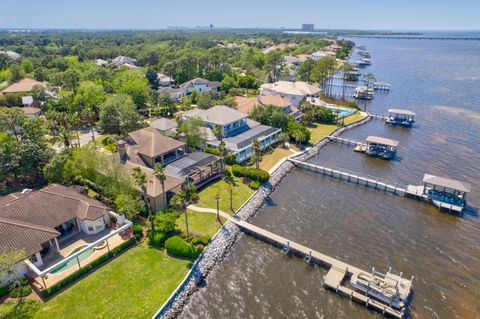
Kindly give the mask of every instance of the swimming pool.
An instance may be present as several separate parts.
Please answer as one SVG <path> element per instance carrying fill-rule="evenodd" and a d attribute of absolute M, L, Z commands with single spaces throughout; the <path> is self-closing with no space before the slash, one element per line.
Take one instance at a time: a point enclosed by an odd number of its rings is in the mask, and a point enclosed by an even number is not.
<path fill-rule="evenodd" d="M 322 106 L 329 109 L 331 109 L 334 113 L 338 111 L 336 110 L 339 110 L 339 117 L 344 117 L 353 113 L 354 111 L 347 109 L 334 106 L 334 105 L 327 104 Z"/>
<path fill-rule="evenodd" d="M 61 273 L 74 266 L 78 266 L 77 258 L 72 258 L 72 259 L 63 264 L 51 271 L 49 272 L 52 274 L 57 274 Z M 78 259 L 80 262 L 86 259 L 91 256 L 94 252 L 94 249 L 92 248 L 78 255 Z M 68 256 L 70 256 L 75 253 L 86 247 L 86 245 L 84 246 L 78 247 L 73 250 Z"/>

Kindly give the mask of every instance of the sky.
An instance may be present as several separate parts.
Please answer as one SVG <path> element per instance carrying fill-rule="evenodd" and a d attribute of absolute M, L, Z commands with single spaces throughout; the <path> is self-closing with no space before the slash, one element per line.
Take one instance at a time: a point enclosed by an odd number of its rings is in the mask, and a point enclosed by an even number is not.
<path fill-rule="evenodd" d="M 73 28 L 106 29 L 162 29 L 168 26 L 185 26 L 190 27 L 210 25 L 238 28 L 299 28 L 302 23 L 314 23 L 316 28 L 323 29 L 401 30 L 480 30 L 480 0 L 332 0 L 328 1 L 320 0 L 205 0 L 128 0 L 82 0 L 78 1 L 66 0 L 0 0 L 0 28 Z"/>

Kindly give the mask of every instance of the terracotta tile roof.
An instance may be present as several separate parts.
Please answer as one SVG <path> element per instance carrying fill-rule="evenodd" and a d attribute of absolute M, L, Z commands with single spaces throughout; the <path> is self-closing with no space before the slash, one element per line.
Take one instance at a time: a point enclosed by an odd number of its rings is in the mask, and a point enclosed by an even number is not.
<path fill-rule="evenodd" d="M 253 97 L 252 98 L 237 96 L 236 98 L 235 96 L 236 109 L 241 112 L 245 114 L 249 114 L 253 110 L 256 105 L 258 105 L 257 99 Z"/>
<path fill-rule="evenodd" d="M 29 78 L 25 78 L 20 81 L 9 86 L 0 92 L 5 94 L 8 93 L 14 93 L 31 92 L 34 86 L 39 85 L 46 88 L 46 82 L 40 82 Z"/>
<path fill-rule="evenodd" d="M 272 95 L 263 95 L 258 98 L 261 105 L 272 105 L 280 107 L 286 107 L 291 105 L 291 102 L 287 99 L 280 96 Z"/>
<path fill-rule="evenodd" d="M 23 112 L 27 115 L 39 115 L 41 113 L 41 109 L 36 107 L 22 107 Z"/>
<path fill-rule="evenodd" d="M 42 244 L 59 236 L 59 232 L 53 229 L 30 224 L 4 218 L 0 218 L 0 251 L 6 248 L 18 250 L 24 250 L 26 257 L 28 257 L 42 250 Z"/>
<path fill-rule="evenodd" d="M 42 249 L 41 244 L 60 235 L 54 228 L 74 218 L 82 220 L 95 220 L 108 213 L 108 208 L 100 202 L 90 198 L 78 192 L 76 189 L 56 184 L 52 184 L 38 191 L 32 191 L 26 194 L 16 193 L 0 198 L 0 248 L 7 247 L 18 249 L 24 249 L 29 256 Z"/>
<path fill-rule="evenodd" d="M 157 130 L 152 127 L 147 127 L 133 132 L 129 133 L 129 135 L 135 142 L 138 146 L 138 153 L 150 157 L 156 157 L 162 154 L 167 153 L 174 150 L 184 146 L 185 143 L 163 135 L 158 132 Z"/>

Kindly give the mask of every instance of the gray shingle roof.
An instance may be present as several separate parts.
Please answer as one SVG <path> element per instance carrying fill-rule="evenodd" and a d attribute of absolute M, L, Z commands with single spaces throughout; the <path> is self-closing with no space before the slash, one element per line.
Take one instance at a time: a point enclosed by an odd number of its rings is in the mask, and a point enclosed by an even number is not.
<path fill-rule="evenodd" d="M 172 120 L 165 118 L 160 118 L 155 120 L 150 123 L 150 126 L 158 130 L 162 131 L 166 131 L 170 130 L 175 129 L 179 126 L 178 125 L 174 120 Z"/>
<path fill-rule="evenodd" d="M 247 116 L 246 114 L 224 105 L 217 105 L 198 114 L 198 115 L 203 121 L 215 124 L 224 125 L 246 118 Z"/>

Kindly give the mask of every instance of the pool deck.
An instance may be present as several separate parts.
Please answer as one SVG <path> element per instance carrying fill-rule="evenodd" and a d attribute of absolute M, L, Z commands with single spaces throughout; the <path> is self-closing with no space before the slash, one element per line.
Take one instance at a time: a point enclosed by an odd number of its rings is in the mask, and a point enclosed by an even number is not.
<path fill-rule="evenodd" d="M 43 260 L 45 264 L 38 268 L 44 270 L 58 262 L 72 253 L 76 249 L 94 242 L 109 234 L 113 230 L 106 229 L 95 235 L 88 235 L 82 232 L 75 233 L 71 237 L 66 239 L 60 243 L 60 255 L 53 248 Z M 64 278 L 78 270 L 78 264 L 73 267 L 69 268 L 62 272 L 55 274 L 50 273 L 44 277 L 45 284 L 49 287 Z M 108 252 L 108 248 L 105 247 L 96 251 L 84 260 L 80 262 L 80 266 L 84 266 Z M 113 249 L 125 241 L 119 234 L 117 234 L 108 239 L 110 249 Z M 43 283 L 41 278 L 39 278 L 32 273 L 32 276 L 34 280 L 34 284 L 39 290 L 43 289 Z"/>

